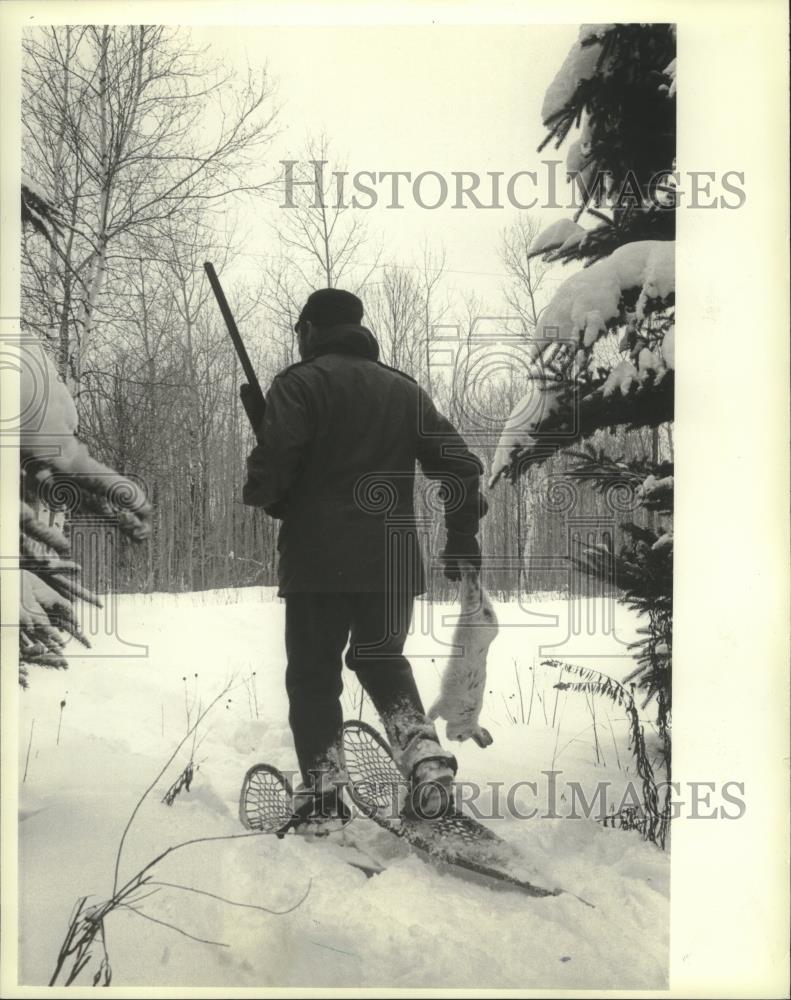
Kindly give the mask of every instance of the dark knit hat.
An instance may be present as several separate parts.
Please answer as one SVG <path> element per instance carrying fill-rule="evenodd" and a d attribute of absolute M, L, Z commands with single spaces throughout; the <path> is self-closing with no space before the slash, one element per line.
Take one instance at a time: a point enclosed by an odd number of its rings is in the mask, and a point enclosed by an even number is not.
<path fill-rule="evenodd" d="M 302 309 L 295 327 L 296 332 L 303 321 L 309 321 L 319 328 L 327 328 L 347 323 L 357 324 L 361 322 L 364 310 L 362 302 L 357 296 L 345 290 L 333 288 L 324 288 L 311 293 Z"/>

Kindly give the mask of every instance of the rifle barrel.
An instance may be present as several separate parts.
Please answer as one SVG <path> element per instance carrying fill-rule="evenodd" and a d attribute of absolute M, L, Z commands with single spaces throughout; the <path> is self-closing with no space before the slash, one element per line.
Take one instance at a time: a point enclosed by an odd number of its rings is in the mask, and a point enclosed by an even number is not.
<path fill-rule="evenodd" d="M 262 396 L 262 391 L 256 375 L 238 329 L 212 262 L 204 262 L 204 268 L 237 353 L 248 384 Z"/>

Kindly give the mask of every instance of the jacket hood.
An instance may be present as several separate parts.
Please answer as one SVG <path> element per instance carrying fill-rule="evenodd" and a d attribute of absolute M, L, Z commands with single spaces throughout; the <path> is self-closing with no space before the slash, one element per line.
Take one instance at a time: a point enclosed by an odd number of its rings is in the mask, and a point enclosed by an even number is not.
<path fill-rule="evenodd" d="M 379 360 L 379 344 L 371 331 L 362 325 L 349 323 L 330 327 L 320 330 L 312 337 L 310 345 L 304 356 L 305 361 L 321 355 L 333 353 L 353 355 L 366 358 L 373 361 Z"/>

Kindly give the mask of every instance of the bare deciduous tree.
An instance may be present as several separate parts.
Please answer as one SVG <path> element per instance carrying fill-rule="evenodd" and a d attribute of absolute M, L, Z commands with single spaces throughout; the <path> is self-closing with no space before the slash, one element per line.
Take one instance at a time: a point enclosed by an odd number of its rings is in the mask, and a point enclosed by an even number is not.
<path fill-rule="evenodd" d="M 540 220 L 522 212 L 516 222 L 502 231 L 498 255 L 510 279 L 503 286 L 503 294 L 509 306 L 522 320 L 528 333 L 535 331 L 541 309 L 541 292 L 548 266 L 541 261 L 528 256 L 529 250 L 542 228 Z"/>
<path fill-rule="evenodd" d="M 102 296 L 111 273 L 124 273 L 140 259 L 140 242 L 169 219 L 179 216 L 192 201 L 210 205 L 241 192 L 261 193 L 271 182 L 261 168 L 261 152 L 273 136 L 276 110 L 266 72 L 239 80 L 209 63 L 205 53 L 193 50 L 183 29 L 158 25 L 32 28 L 24 37 L 23 153 L 26 170 L 55 194 L 68 234 L 60 253 L 50 250 L 45 261 L 39 248 L 25 245 L 24 318 L 29 327 L 58 342 L 59 371 L 77 387 L 108 297 Z"/>
<path fill-rule="evenodd" d="M 380 254 L 371 248 L 369 234 L 358 210 L 351 207 L 347 199 L 339 196 L 333 174 L 344 171 L 342 164 L 331 160 L 332 146 L 326 135 L 308 138 L 299 159 L 285 161 L 294 183 L 284 202 L 275 227 L 283 255 L 308 288 L 337 287 L 342 280 L 354 290 L 362 287 L 378 263 Z M 365 248 L 373 257 L 360 272 L 361 251 Z"/>

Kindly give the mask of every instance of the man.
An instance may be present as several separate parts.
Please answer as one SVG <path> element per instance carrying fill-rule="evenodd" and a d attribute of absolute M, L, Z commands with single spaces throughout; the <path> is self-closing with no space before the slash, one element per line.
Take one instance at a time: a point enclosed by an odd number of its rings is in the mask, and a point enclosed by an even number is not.
<path fill-rule="evenodd" d="M 342 744 L 342 653 L 349 641 L 346 659 L 382 719 L 397 762 L 409 785 L 408 808 L 425 816 L 436 815 L 449 797 L 457 765 L 454 757 L 440 746 L 433 723 L 428 719 L 403 648 L 411 620 L 414 596 L 426 591 L 414 507 L 415 462 L 419 461 L 425 476 L 440 483 L 447 530 L 443 562 L 448 578 L 459 579 L 459 559 L 480 567 L 480 551 L 476 537 L 486 505 L 479 492 L 480 462 L 414 379 L 378 361 L 379 347 L 373 334 L 361 324 L 364 306 L 354 294 L 336 288 L 312 292 L 295 324 L 301 360 L 275 376 L 257 432 L 258 443 L 249 457 L 243 500 L 282 520 L 279 536 L 279 594 L 285 598 L 289 718 L 303 782 L 295 793 L 295 822 L 349 818 L 339 790 L 345 780 Z"/>

